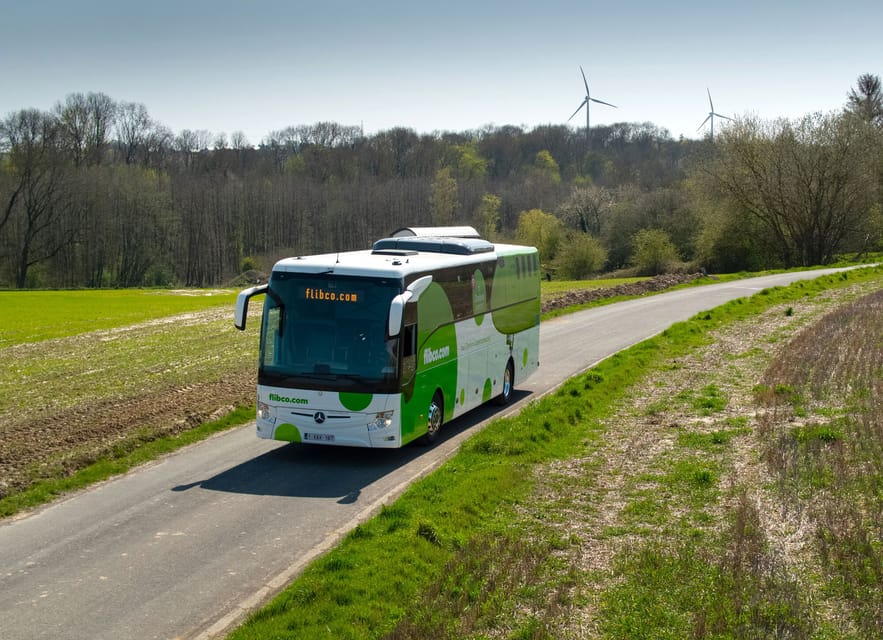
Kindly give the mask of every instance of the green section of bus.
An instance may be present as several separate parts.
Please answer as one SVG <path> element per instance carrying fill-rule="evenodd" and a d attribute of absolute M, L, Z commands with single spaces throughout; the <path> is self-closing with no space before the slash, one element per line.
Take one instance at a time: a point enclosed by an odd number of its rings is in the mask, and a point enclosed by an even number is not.
<path fill-rule="evenodd" d="M 433 282 L 420 297 L 418 302 L 417 371 L 413 396 L 403 405 L 402 426 L 402 444 L 412 441 L 426 432 L 426 418 L 430 404 L 437 390 L 442 390 L 444 409 L 444 419 L 448 420 L 452 417 L 457 386 L 457 360 L 458 348 L 452 307 L 441 285 Z"/>
<path fill-rule="evenodd" d="M 494 275 L 491 296 L 491 308 L 495 309 L 493 316 L 494 325 L 501 334 L 514 334 L 537 325 L 540 311 L 540 281 L 537 275 L 536 252 L 527 249 L 523 252 L 514 252 L 503 255 L 498 261 Z"/>

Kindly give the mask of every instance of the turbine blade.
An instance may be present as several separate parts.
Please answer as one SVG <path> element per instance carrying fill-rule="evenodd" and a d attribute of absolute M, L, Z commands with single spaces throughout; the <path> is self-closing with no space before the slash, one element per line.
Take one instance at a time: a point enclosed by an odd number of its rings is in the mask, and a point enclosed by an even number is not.
<path fill-rule="evenodd" d="M 581 73 L 583 78 L 586 91 L 586 93 L 587 99 L 590 95 L 590 93 L 585 74 L 584 73 L 583 68 L 580 66 Z"/>
<path fill-rule="evenodd" d="M 697 131 L 702 129 L 707 122 L 712 118 L 712 115 L 710 113 L 706 118 L 700 125 L 697 129 Z"/>
<path fill-rule="evenodd" d="M 711 112 L 715 111 L 714 110 L 712 99 L 710 93 L 710 91 L 707 87 L 707 90 L 709 101 Z"/>
<path fill-rule="evenodd" d="M 594 102 L 602 104 L 616 108 L 618 108 L 617 106 L 610 103 L 599 100 L 594 98 L 590 98 L 591 101 Z"/>
<path fill-rule="evenodd" d="M 586 105 L 588 98 L 583 100 L 583 101 L 574 113 L 568 119 L 568 123 L 582 108 L 582 107 Z"/>
<path fill-rule="evenodd" d="M 733 118 L 720 114 L 716 113 L 712 114 L 717 117 L 723 118 L 729 120 L 733 121 Z"/>

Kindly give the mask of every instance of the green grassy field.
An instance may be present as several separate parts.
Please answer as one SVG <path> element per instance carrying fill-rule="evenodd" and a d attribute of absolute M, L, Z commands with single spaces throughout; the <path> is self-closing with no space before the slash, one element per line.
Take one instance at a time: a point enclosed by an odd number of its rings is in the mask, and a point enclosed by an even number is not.
<path fill-rule="evenodd" d="M 0 349 L 13 345 L 75 335 L 95 330 L 108 329 L 187 312 L 222 306 L 232 307 L 237 292 L 226 290 L 183 290 L 81 290 L 59 291 L 0 291 Z"/>

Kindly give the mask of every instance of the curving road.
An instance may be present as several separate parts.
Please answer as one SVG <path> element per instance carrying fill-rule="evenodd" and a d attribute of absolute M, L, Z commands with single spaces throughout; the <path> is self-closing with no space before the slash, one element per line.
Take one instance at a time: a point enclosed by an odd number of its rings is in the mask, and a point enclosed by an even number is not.
<path fill-rule="evenodd" d="M 227 432 L 27 515 L 0 523 L 0 636 L 7 640 L 41 639 L 214 638 L 241 621 L 243 615 L 283 588 L 308 562 L 334 545 L 347 531 L 393 499 L 410 483 L 434 469 L 455 451 L 461 441 L 498 412 L 484 406 L 445 427 L 443 441 L 429 450 L 415 446 L 389 451 L 293 446 L 256 439 L 253 424 Z M 827 274 L 835 269 L 769 276 L 676 291 L 580 312 L 544 322 L 541 331 L 541 365 L 539 372 L 518 388 L 507 414 L 610 355 L 699 312 L 766 288 Z"/>

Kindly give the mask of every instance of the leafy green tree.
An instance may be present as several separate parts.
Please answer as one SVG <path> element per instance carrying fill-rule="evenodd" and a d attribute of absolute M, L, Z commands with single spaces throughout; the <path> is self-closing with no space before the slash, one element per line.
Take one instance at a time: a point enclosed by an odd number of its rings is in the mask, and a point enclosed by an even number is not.
<path fill-rule="evenodd" d="M 493 194 L 487 193 L 482 196 L 480 204 L 476 212 L 476 217 L 479 221 L 481 229 L 481 233 L 484 238 L 492 239 L 496 236 L 500 222 L 500 215 L 501 199 Z"/>
<path fill-rule="evenodd" d="M 636 233 L 633 239 L 634 252 L 632 258 L 632 263 L 641 275 L 658 275 L 666 272 L 680 260 L 677 250 L 666 232 L 660 229 L 642 229 Z"/>
<path fill-rule="evenodd" d="M 552 214 L 548 214 L 539 209 L 534 209 L 520 213 L 515 236 L 518 243 L 536 247 L 538 250 L 541 263 L 547 264 L 554 260 L 564 235 L 563 225 L 559 219 Z"/>
<path fill-rule="evenodd" d="M 488 169 L 488 161 L 482 157 L 474 143 L 469 144 L 455 145 L 452 150 L 455 156 L 454 163 L 456 170 L 457 177 L 461 179 L 482 179 L 486 177 Z"/>
<path fill-rule="evenodd" d="M 430 202 L 430 215 L 433 224 L 437 226 L 446 226 L 452 223 L 458 206 L 457 193 L 457 182 L 449 168 L 445 167 L 437 171 L 431 185 Z"/>
<path fill-rule="evenodd" d="M 559 165 L 548 150 L 541 150 L 536 154 L 534 162 L 534 168 L 541 174 L 547 177 L 552 183 L 556 184 L 560 183 L 561 179 L 560 169 Z"/>
<path fill-rule="evenodd" d="M 554 263 L 557 277 L 561 279 L 572 280 L 584 279 L 604 270 L 607 259 L 607 250 L 597 238 L 584 233 L 572 233 L 560 246 Z"/>
<path fill-rule="evenodd" d="M 757 228 L 758 222 L 737 209 L 724 207 L 704 211 L 701 228 L 697 237 L 695 262 L 710 273 L 731 273 L 743 271 L 757 271 L 774 266 L 778 266 L 778 258 L 773 248 L 764 242 L 765 235 Z"/>
<path fill-rule="evenodd" d="M 722 193 L 709 189 L 709 184 L 692 178 L 687 181 L 687 187 L 691 196 L 691 207 L 695 214 L 697 229 L 693 261 L 697 266 L 714 273 L 729 273 L 743 271 L 755 271 L 774 265 L 776 260 L 775 252 L 765 251 L 759 240 L 764 237 L 762 233 L 748 230 L 752 224 L 758 224 L 740 209 L 726 205 L 727 199 Z"/>
<path fill-rule="evenodd" d="M 626 185 L 616 190 L 614 202 L 599 235 L 610 252 L 608 263 L 612 270 L 628 266 L 633 250 L 632 239 L 639 229 L 653 228 L 665 231 L 683 259 L 691 259 L 695 250 L 695 240 L 699 224 L 686 190 L 674 187 L 662 187 L 649 190 L 642 189 L 635 185 Z"/>

